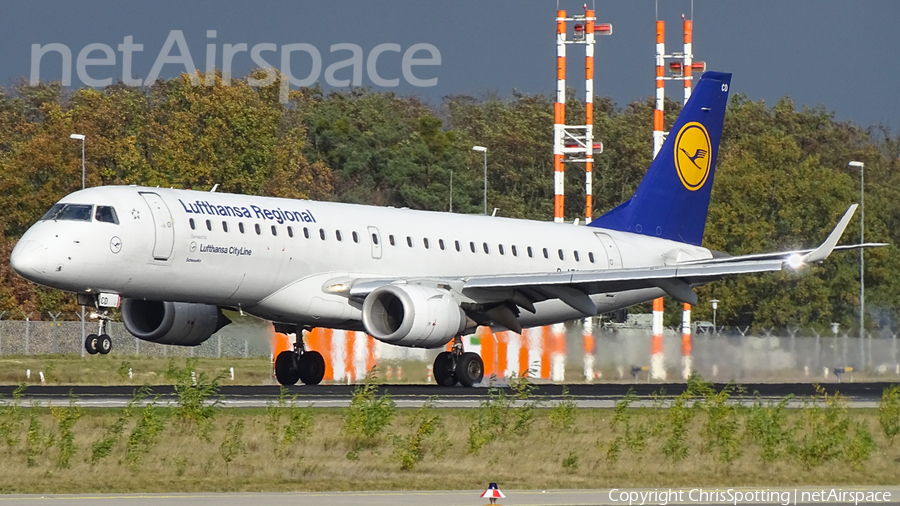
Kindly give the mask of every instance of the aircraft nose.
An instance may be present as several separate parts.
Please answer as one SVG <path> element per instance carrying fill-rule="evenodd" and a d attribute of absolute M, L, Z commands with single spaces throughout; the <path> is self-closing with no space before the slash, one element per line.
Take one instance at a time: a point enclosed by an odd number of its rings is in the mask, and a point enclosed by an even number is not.
<path fill-rule="evenodd" d="M 11 267 L 20 275 L 28 279 L 32 279 L 35 274 L 44 274 L 48 260 L 47 249 L 42 243 L 32 240 L 18 241 L 11 254 L 10 261 Z"/>

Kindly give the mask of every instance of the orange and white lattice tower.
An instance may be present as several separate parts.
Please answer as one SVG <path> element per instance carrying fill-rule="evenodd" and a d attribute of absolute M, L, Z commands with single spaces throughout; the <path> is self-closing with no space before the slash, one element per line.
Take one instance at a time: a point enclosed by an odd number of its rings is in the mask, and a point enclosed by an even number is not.
<path fill-rule="evenodd" d="M 564 164 L 568 162 L 585 164 L 585 221 L 590 222 L 592 218 L 592 177 L 593 155 L 602 151 L 602 143 L 593 143 L 593 101 L 594 47 L 596 35 L 610 35 L 612 31 L 612 24 L 596 24 L 595 10 L 589 10 L 584 4 L 584 15 L 567 16 L 565 10 L 557 10 L 557 90 L 554 108 L 554 142 L 553 146 L 554 162 L 554 222 L 564 222 Z M 565 116 L 566 94 L 566 48 L 568 44 L 583 44 L 585 48 L 585 123 L 581 125 L 567 125 Z M 567 40 L 567 21 L 574 22 L 572 40 Z"/>

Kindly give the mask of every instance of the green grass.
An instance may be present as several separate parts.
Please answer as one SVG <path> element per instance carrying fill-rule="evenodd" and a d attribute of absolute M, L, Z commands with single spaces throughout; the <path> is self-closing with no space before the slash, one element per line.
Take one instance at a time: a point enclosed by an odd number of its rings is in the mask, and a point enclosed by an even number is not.
<path fill-rule="evenodd" d="M 900 445 L 892 445 L 881 427 L 885 409 L 847 409 L 840 397 L 821 395 L 807 400 L 804 408 L 783 410 L 775 403 L 745 402 L 724 404 L 716 393 L 699 387 L 676 399 L 658 400 L 653 407 L 631 408 L 629 395 L 614 409 L 565 408 L 566 429 L 562 429 L 560 409 L 530 409 L 511 403 L 496 391 L 477 409 L 397 409 L 360 389 L 361 401 L 372 410 L 300 408 L 286 395 L 265 409 L 215 409 L 208 414 L 208 430 L 201 433 L 179 419 L 179 409 L 133 404 L 121 409 L 42 408 L 8 401 L 0 407 L 0 426 L 7 432 L 0 445 L 0 493 L 70 493 L 423 489 L 475 489 L 490 480 L 515 489 L 703 486 L 891 485 L 896 483 Z M 491 436 L 473 452 L 469 439 L 475 426 Z M 363 437 L 349 429 L 386 421 L 384 428 L 370 431 Z M 516 429 L 523 412 L 528 414 L 527 429 Z"/>
<path fill-rule="evenodd" d="M 175 384 L 170 368 L 182 368 L 188 360 L 196 361 L 196 373 L 213 377 L 233 367 L 235 375 L 233 382 L 228 374 L 221 384 L 248 385 L 277 385 L 273 372 L 272 362 L 266 357 L 236 358 L 211 358 L 155 357 L 100 355 L 82 357 L 78 355 L 5 355 L 0 357 L 0 385 L 40 384 L 39 372 L 43 372 L 47 385 L 114 385 Z M 385 360 L 379 367 L 383 378 L 387 367 L 391 367 L 392 377 L 389 383 L 425 383 L 427 375 L 427 363 L 415 361 L 394 362 Z M 397 365 L 402 366 L 403 376 L 401 380 L 396 379 Z M 26 378 L 26 372 L 31 369 L 31 378 Z M 132 377 L 127 376 L 130 368 L 132 372 Z"/>

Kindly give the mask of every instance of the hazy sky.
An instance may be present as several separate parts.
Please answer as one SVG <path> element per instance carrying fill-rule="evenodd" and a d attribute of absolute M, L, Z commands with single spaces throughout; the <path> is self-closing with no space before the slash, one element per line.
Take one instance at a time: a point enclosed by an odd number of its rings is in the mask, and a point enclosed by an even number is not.
<path fill-rule="evenodd" d="M 283 44 L 309 43 L 321 57 L 319 80 L 324 84 L 328 66 L 351 58 L 351 50 L 331 52 L 333 44 L 354 44 L 361 49 L 362 85 L 420 95 L 433 104 L 450 94 L 510 94 L 513 89 L 529 93 L 551 93 L 555 88 L 555 0 L 384 0 L 362 1 L 332 0 L 287 1 L 159 0 L 148 1 L 102 0 L 75 2 L 67 0 L 3 0 L 0 6 L 0 86 L 32 74 L 32 44 L 63 43 L 72 53 L 72 86 L 81 86 L 77 66 L 79 54 L 86 45 L 99 42 L 111 48 L 114 65 L 85 67 L 91 79 L 123 79 L 123 53 L 117 49 L 127 36 L 144 49 L 133 53 L 133 77 L 144 79 L 150 72 L 172 30 L 181 30 L 195 66 L 204 69 L 208 43 L 216 46 L 216 67 L 222 67 L 223 44 L 247 44 L 248 50 L 233 57 L 234 76 L 243 76 L 254 65 L 248 51 L 259 44 L 277 44 L 277 51 L 261 52 L 262 58 L 280 69 Z M 698 0 L 694 2 L 694 59 L 707 61 L 708 69 L 733 72 L 732 91 L 770 104 L 789 95 L 798 107 L 823 105 L 840 120 L 849 120 L 865 126 L 883 121 L 896 128 L 900 117 L 900 0 Z M 651 0 L 596 1 L 598 20 L 614 24 L 614 34 L 598 38 L 595 94 L 612 97 L 620 106 L 653 94 L 655 2 Z M 659 0 L 659 16 L 667 22 L 667 51 L 681 51 L 681 13 L 691 15 L 691 0 Z M 405 54 L 413 44 L 430 44 L 440 52 L 440 65 L 414 65 L 409 71 L 416 80 L 438 79 L 435 86 L 413 87 L 402 71 L 403 58 L 430 58 L 428 51 Z M 399 52 L 387 50 L 374 59 L 376 79 L 400 79 L 397 87 L 374 87 L 367 63 L 372 49 L 384 43 L 399 44 Z M 62 74 L 61 55 L 49 51 L 40 62 L 41 80 L 59 80 Z M 570 87 L 583 88 L 582 47 L 569 47 Z M 289 53 L 293 75 L 301 78 L 310 75 L 314 60 L 307 51 Z M 560 0 L 560 8 L 582 13 L 582 1 Z M 160 75 L 167 78 L 183 71 L 183 65 L 166 64 Z M 333 79 L 352 79 L 353 66 L 333 71 Z M 680 82 L 669 85 L 668 97 L 681 99 Z M 84 56 L 98 60 L 105 56 L 101 49 Z M 216 38 L 208 38 L 207 30 L 215 30 Z M 178 56 L 177 44 L 168 54 Z"/>

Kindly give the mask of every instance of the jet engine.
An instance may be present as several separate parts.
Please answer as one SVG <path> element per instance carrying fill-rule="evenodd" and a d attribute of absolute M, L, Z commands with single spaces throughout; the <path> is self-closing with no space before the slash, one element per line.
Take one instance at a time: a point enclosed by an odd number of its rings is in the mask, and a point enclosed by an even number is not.
<path fill-rule="evenodd" d="M 444 345 L 465 329 L 467 321 L 466 315 L 448 291 L 436 288 L 416 285 L 386 285 L 373 290 L 365 299 L 362 310 L 362 321 L 367 332 L 377 339 L 392 344 L 410 347 L 435 348 Z"/>
<path fill-rule="evenodd" d="M 196 346 L 201 344 L 223 327 L 231 322 L 217 306 L 191 303 L 152 301 L 133 299 L 124 299 L 121 308 L 123 322 L 129 333 L 140 339 L 160 344 L 186 346 Z"/>

